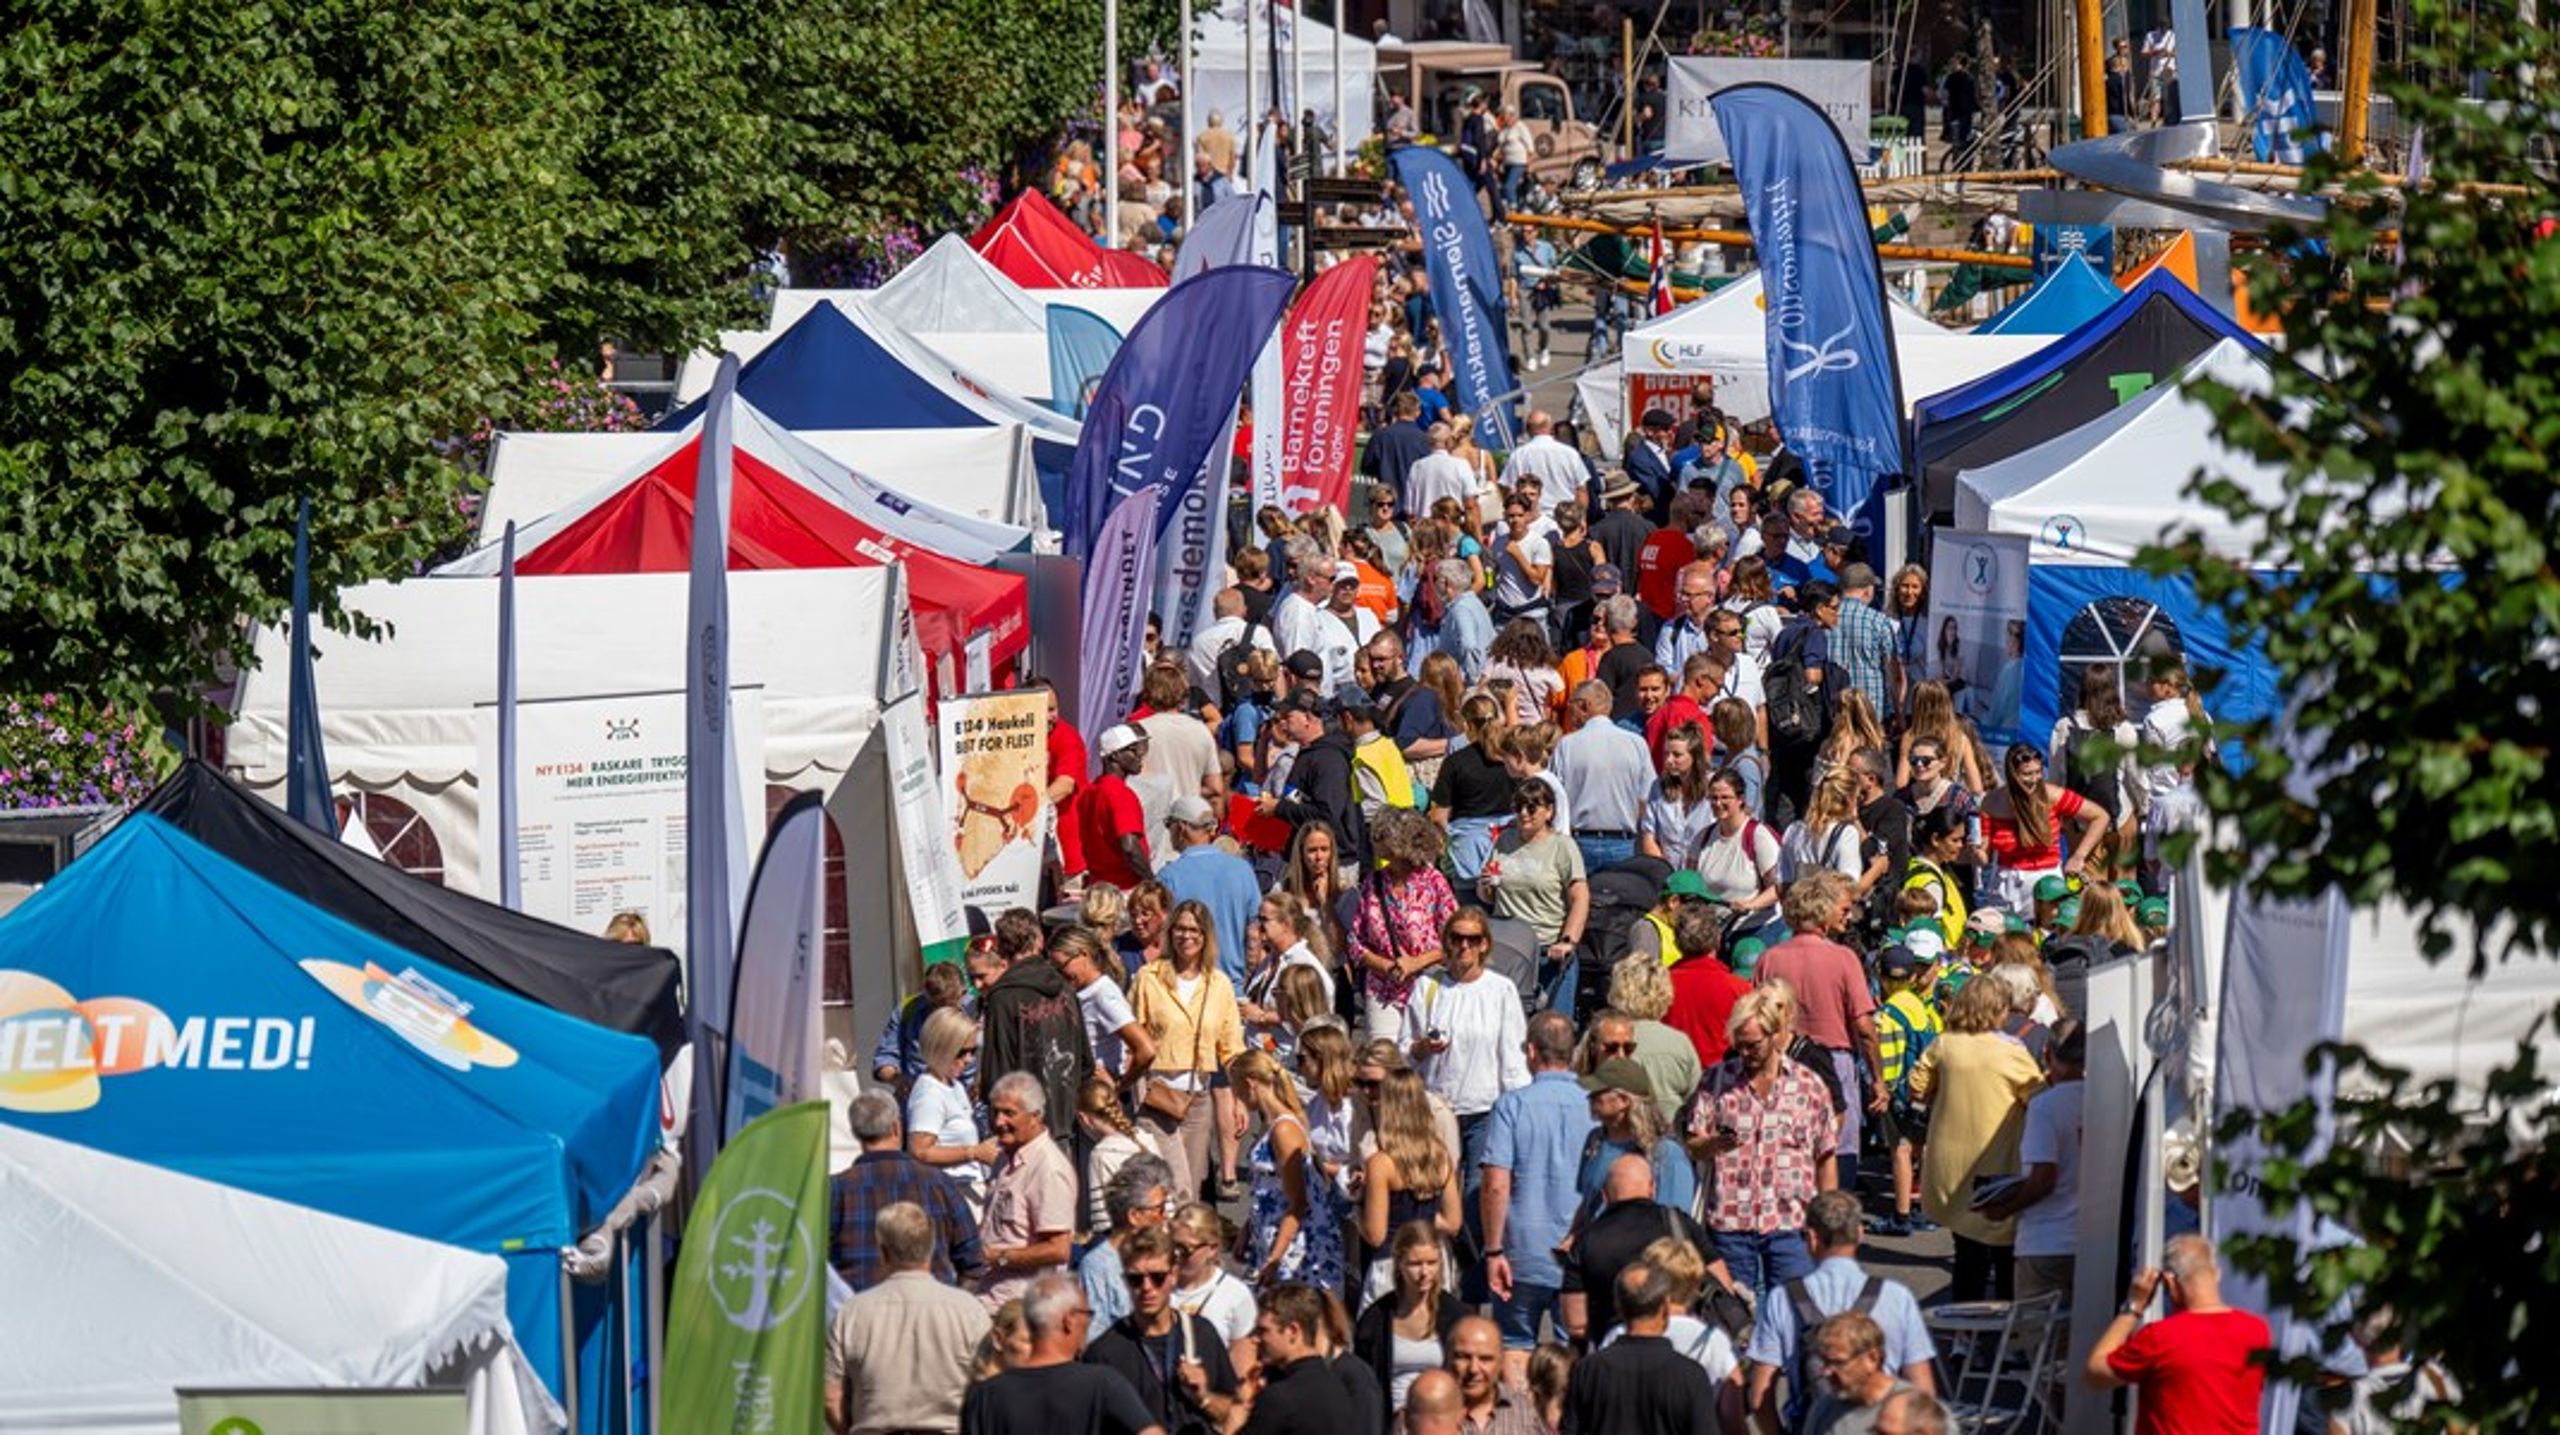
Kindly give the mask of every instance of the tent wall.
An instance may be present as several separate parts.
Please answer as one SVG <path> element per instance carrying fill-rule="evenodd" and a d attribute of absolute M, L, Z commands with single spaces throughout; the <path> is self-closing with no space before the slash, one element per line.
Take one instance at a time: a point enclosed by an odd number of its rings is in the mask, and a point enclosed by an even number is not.
<path fill-rule="evenodd" d="M 2059 689 L 2063 639 L 2070 621 L 2090 605 L 2111 598 L 2135 599 L 2155 605 L 2175 625 L 2189 669 L 2203 682 L 2219 675 L 2220 684 L 2203 694 L 2207 708 L 2217 721 L 2255 721 L 2281 709 L 2274 674 L 2256 643 L 2236 641 L 2223 614 L 2204 605 L 2188 582 L 2178 578 L 2157 578 L 2125 567 L 2034 564 L 2031 568 L 2019 734 L 2042 748 L 2062 708 Z M 2135 693 L 2131 705 L 2140 710 L 2142 694 Z"/>

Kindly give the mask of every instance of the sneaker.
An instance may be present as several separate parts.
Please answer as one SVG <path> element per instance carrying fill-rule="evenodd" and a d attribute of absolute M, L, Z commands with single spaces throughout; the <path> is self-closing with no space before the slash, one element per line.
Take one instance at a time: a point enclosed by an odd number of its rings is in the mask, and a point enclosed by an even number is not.
<path fill-rule="evenodd" d="M 1873 1229 L 1879 1237 L 1906 1238 L 1913 1233 L 1910 1215 L 1896 1214 L 1878 1218 Z"/>
<path fill-rule="evenodd" d="M 1938 1225 L 1916 1209 L 1906 1219 L 1908 1233 L 1916 1235 L 1934 1232 L 1940 1229 Z"/>
<path fill-rule="evenodd" d="M 1552 363 L 1552 357 L 1550 352 L 1542 350 L 1536 358 L 1536 367 L 1543 369 Z"/>

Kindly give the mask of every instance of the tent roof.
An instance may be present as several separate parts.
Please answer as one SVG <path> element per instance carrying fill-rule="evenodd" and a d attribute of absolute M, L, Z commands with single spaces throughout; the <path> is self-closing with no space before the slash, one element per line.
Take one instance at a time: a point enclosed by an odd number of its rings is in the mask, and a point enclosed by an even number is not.
<path fill-rule="evenodd" d="M 732 568 L 779 569 L 907 563 L 921 644 L 929 654 L 957 654 L 978 631 L 991 634 L 991 662 L 1001 664 L 1028 645 L 1024 579 L 989 568 L 997 556 L 1025 545 L 1027 532 L 947 513 L 891 492 L 824 456 L 736 398 L 730 561 Z M 600 486 L 518 532 L 517 571 L 525 576 L 684 571 L 689 567 L 691 522 L 705 426 L 699 417 L 646 468 L 627 480 Z M 497 548 L 486 545 L 438 570 L 445 575 L 493 575 L 501 564 Z"/>
<path fill-rule="evenodd" d="M 2119 288 L 2129 290 L 2156 275 L 2176 280 L 2192 293 L 2201 293 L 2193 231 L 2182 231 L 2169 245 L 2146 262 L 2116 277 Z M 2281 334 L 2281 323 L 2272 317 L 2255 314 L 2247 300 L 2245 277 L 2237 265 L 2232 267 L 2232 314 L 2240 328 L 2257 335 Z"/>
<path fill-rule="evenodd" d="M 0 1084 L 0 1121 L 428 1238 L 489 1252 L 563 1246 L 607 1214 L 658 1148 L 658 1054 L 648 1041 L 588 1024 L 444 968 L 299 899 L 147 814 L 135 814 L 0 925 L 0 1032 L 14 1026 L 16 1057 Z"/>
<path fill-rule="evenodd" d="M 863 306 L 896 329 L 912 333 L 1009 333 L 1046 334 L 1043 307 L 956 234 L 945 234 L 913 262 L 863 298 Z"/>
<path fill-rule="evenodd" d="M 2186 381 L 2202 376 L 2240 388 L 2265 388 L 2268 360 L 2261 350 L 2225 337 L 2173 378 L 2111 413 L 1997 463 L 1964 472 L 1958 479 L 1956 519 L 1959 529 L 2028 535 L 2035 539 L 2030 555 L 2036 563 L 2125 565 L 2173 525 L 2200 529 L 2211 552 L 2231 558 L 2248 558 L 2257 534 L 2242 531 L 2219 511 L 2183 496 L 2195 470 L 2208 468 L 2267 502 L 2282 496 L 2281 473 L 2222 445 L 2209 410 L 2182 391 Z"/>
<path fill-rule="evenodd" d="M 289 818 L 198 759 L 189 758 L 147 798 L 138 810 L 153 815 L 299 898 L 438 964 L 598 1025 L 647 1037 L 670 1059 L 686 1040 L 677 994 L 679 971 L 675 955 L 663 949 L 608 941 L 537 919 L 412 876 Z"/>
<path fill-rule="evenodd" d="M 819 304 L 743 362 L 737 393 L 789 429 L 933 428 L 977 426 L 993 421 L 912 368 L 835 304 Z M 687 429 L 699 419 L 703 404 L 698 396 L 664 417 L 656 426 L 661 432 Z"/>
<path fill-rule="evenodd" d="M 415 1387 L 468 1352 L 502 1346 L 523 1393 L 540 1390 L 511 1343 L 502 1261 L 213 1183 L 0 1124 L 0 1268 L 27 1298 L 0 1302 L 0 1428 L 177 1431 L 176 1387 Z M 561 1412 L 533 1394 L 544 1426 L 561 1426 Z M 501 1428 L 518 1428 L 509 1412 L 494 1412 Z"/>
<path fill-rule="evenodd" d="M 2112 307 L 2122 296 L 2123 292 L 2079 255 L 2070 255 L 2022 296 L 1972 331 L 1978 334 L 2027 334 L 2064 335 L 2074 332 Z"/>
<path fill-rule="evenodd" d="M 1628 352 L 1639 353 L 1645 341 L 1686 339 L 1720 335 L 1757 337 L 1765 336 L 1765 286 L 1762 272 L 1756 269 L 1709 294 L 1636 327 L 1628 335 Z M 1934 322 L 1890 289 L 1887 295 L 1887 314 L 1896 335 L 1948 335 L 1953 332 Z M 1661 371 L 1671 371 L 1667 361 Z"/>
<path fill-rule="evenodd" d="M 1125 251 L 1104 250 L 1070 221 L 1044 194 L 1026 188 L 969 238 L 970 247 L 1024 288 L 1075 288 L 1166 287 L 1167 277 L 1152 263 Z"/>

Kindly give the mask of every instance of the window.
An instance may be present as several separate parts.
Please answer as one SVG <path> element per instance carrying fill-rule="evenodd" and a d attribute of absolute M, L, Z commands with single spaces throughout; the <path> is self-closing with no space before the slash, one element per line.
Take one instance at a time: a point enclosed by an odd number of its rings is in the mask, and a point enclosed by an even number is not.
<path fill-rule="evenodd" d="M 1525 83 L 1518 89 L 1517 102 L 1521 117 L 1526 122 L 1560 125 L 1566 117 L 1565 91 L 1562 86 L 1549 83 Z"/>
<path fill-rule="evenodd" d="M 2175 622 L 2156 605 L 2140 598 L 2106 597 L 2086 606 L 2067 623 L 2060 644 L 2056 712 L 2067 713 L 2075 706 L 2087 668 L 2102 665 L 2114 669 L 2128 714 L 2138 720 L 2149 703 L 2143 683 L 2152 659 L 2171 656 L 2184 662 L 2184 644 Z"/>
<path fill-rule="evenodd" d="M 361 819 L 362 829 L 384 861 L 398 869 L 441 886 L 445 884 L 445 865 L 440 843 L 433 830 L 413 807 L 387 794 L 358 792 L 339 798 L 335 805 L 339 828 L 343 833 L 351 817 Z"/>
<path fill-rule="evenodd" d="M 852 1001 L 850 962 L 849 915 L 846 891 L 846 864 L 842 836 L 832 813 L 825 815 L 825 856 L 822 870 L 825 887 L 824 925 L 822 959 L 823 1002 L 830 1005 L 846 1005 Z M 768 828 L 800 790 L 776 784 L 766 785 L 766 820 Z"/>

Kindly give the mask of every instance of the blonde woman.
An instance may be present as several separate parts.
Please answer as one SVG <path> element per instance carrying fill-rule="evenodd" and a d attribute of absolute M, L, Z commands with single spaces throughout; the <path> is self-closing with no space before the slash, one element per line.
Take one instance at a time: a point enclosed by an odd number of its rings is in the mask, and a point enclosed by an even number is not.
<path fill-rule="evenodd" d="M 1185 1315 L 1201 1317 L 1218 1331 L 1239 1371 L 1254 1368 L 1255 1341 L 1252 1333 L 1260 1311 L 1251 1284 L 1228 1271 L 1224 1257 L 1234 1233 L 1215 1207 L 1194 1201 L 1180 1207 L 1168 1223 L 1175 1259 L 1173 1305 Z"/>
<path fill-rule="evenodd" d="M 1674 996 L 1669 974 L 1657 958 L 1633 954 L 1612 965 L 1607 992 L 1608 1009 L 1627 1021 L 1626 1041 L 1632 1042 L 1632 1059 L 1644 1069 L 1653 1087 L 1657 1109 L 1667 1122 L 1673 1119 L 1701 1076 L 1701 1063 L 1693 1041 L 1663 1020 L 1671 1008 Z"/>
<path fill-rule="evenodd" d="M 1948 687 L 1939 681 L 1921 681 L 1911 686 L 1910 717 L 1900 739 L 1895 780 L 1897 788 L 1908 788 L 1916 782 L 1911 759 L 1915 743 L 1933 742 L 1945 765 L 1944 771 L 1920 775 L 1922 779 L 1949 779 L 1976 796 L 1988 791 L 1987 766 L 1969 728 L 1958 716 Z"/>
<path fill-rule="evenodd" d="M 1871 701 L 1862 689 L 1849 686 L 1839 697 L 1831 729 L 1818 754 L 1815 769 L 1817 780 L 1832 769 L 1849 766 L 1855 753 L 1863 749 L 1886 750 L 1887 742 L 1881 721 Z"/>
<path fill-rule="evenodd" d="M 1297 1046 L 1306 1028 L 1316 1021 L 1333 1018 L 1333 997 L 1331 984 L 1313 969 L 1303 966 L 1293 966 L 1283 971 L 1275 993 L 1277 1023 L 1267 1048 L 1283 1064 L 1294 1061 Z"/>
<path fill-rule="evenodd" d="M 1361 1238 L 1372 1254 L 1363 1284 L 1364 1301 L 1378 1299 L 1392 1287 L 1394 1260 L 1386 1245 L 1394 1230 L 1418 1221 L 1430 1224 L 1443 1236 L 1454 1236 L 1464 1225 L 1456 1158 L 1437 1133 L 1423 1081 L 1409 1070 L 1386 1072 L 1374 1101 L 1374 1119 L 1377 1148 L 1365 1163 L 1361 1188 Z"/>
<path fill-rule="evenodd" d="M 1499 501 L 1498 470 L 1490 454 L 1480 447 L 1475 440 L 1476 423 L 1471 415 L 1453 411 L 1448 418 L 1451 434 L 1451 454 L 1468 465 L 1474 475 L 1479 517 L 1488 524 L 1495 518 Z"/>
<path fill-rule="evenodd" d="M 1295 1063 L 1313 1152 L 1325 1179 L 1348 1194 L 1347 1173 L 1352 1167 L 1354 1100 L 1357 1063 L 1350 1037 L 1338 1021 L 1317 1020 L 1301 1032 Z"/>
<path fill-rule="evenodd" d="M 1085 1162 L 1087 1240 L 1100 1240 L 1110 1229 L 1104 1194 L 1114 1174 L 1131 1158 L 1141 1154 L 1161 1156 L 1153 1134 L 1138 1129 L 1121 1103 L 1117 1085 L 1099 1074 L 1083 1083 L 1078 1090 L 1077 1122 L 1092 1145 Z"/>
<path fill-rule="evenodd" d="M 1988 1217 L 1971 1204 L 1975 1184 L 1980 1178 L 2017 1173 L 2026 1102 L 2042 1085 L 2041 1073 L 2025 1047 L 1999 1030 L 2011 1006 L 2004 982 L 1978 979 L 1967 982 L 1950 1003 L 1945 1032 L 1921 1056 L 1908 1075 L 1912 1097 L 1928 1103 L 1931 1115 L 1921 1174 L 1924 1210 L 1955 1237 L 1955 1264 L 1950 1297 L 1958 1301 L 2010 1298 L 2015 1219 Z"/>
<path fill-rule="evenodd" d="M 1158 1137 L 1162 1154 L 1174 1172 L 1177 1190 L 1187 1198 L 1215 1175 L 1222 1191 L 1234 1188 L 1235 1134 L 1230 1091 L 1215 1088 L 1213 1077 L 1245 1049 L 1241 1014 L 1235 991 L 1218 966 L 1213 922 L 1203 903 L 1188 901 L 1175 906 L 1165 926 L 1165 957 L 1140 969 L 1131 989 L 1133 1013 L 1155 1038 L 1156 1059 L 1139 1088 L 1139 1122 Z"/>
<path fill-rule="evenodd" d="M 2073 935 L 2094 935 L 2114 947 L 2114 955 L 2126 955 L 2143 950 L 2148 944 L 2116 886 L 2094 882 L 2083 889 L 2077 921 L 2070 927 Z"/>
<path fill-rule="evenodd" d="M 1303 1282 L 1319 1289 L 1339 1288 L 1344 1272 L 1340 1216 L 1333 1202 L 1333 1187 L 1319 1175 L 1302 1103 L 1284 1068 L 1267 1053 L 1248 1050 L 1229 1065 L 1229 1081 L 1245 1109 L 1264 1124 L 1264 1132 L 1247 1157 L 1252 1182 L 1244 1259 L 1257 1287 L 1264 1289 L 1283 1281 Z"/>
<path fill-rule="evenodd" d="M 976 1020 L 956 1007 L 935 1011 L 924 1023 L 919 1039 L 925 1067 L 908 1094 L 905 1115 L 909 1154 L 919 1162 L 938 1169 L 963 1187 L 975 1205 L 983 1200 L 986 1169 L 1000 1154 L 997 1143 L 981 1134 L 962 1072 L 979 1050 L 979 1030 Z"/>
<path fill-rule="evenodd" d="M 1367 1364 L 1386 1398 L 1388 1420 L 1405 1407 L 1410 1386 L 1425 1372 L 1445 1368 L 1451 1350 L 1450 1335 L 1467 1310 L 1448 1290 L 1448 1264 L 1443 1236 L 1430 1222 L 1416 1221 L 1397 1228 L 1387 1263 L 1392 1274 L 1386 1288 L 1367 1301 L 1352 1334 L 1352 1351 Z M 1363 1412 L 1354 1412 L 1370 1428 L 1380 1427 Z"/>
<path fill-rule="evenodd" d="M 1852 881 L 1861 895 L 1882 876 L 1889 859 L 1880 854 L 1870 863 L 1865 834 L 1858 821 L 1858 789 L 1854 770 L 1845 764 L 1832 769 L 1815 784 L 1804 816 L 1787 827 L 1780 844 L 1784 879 L 1790 883 L 1812 870 L 1831 870 Z"/>

